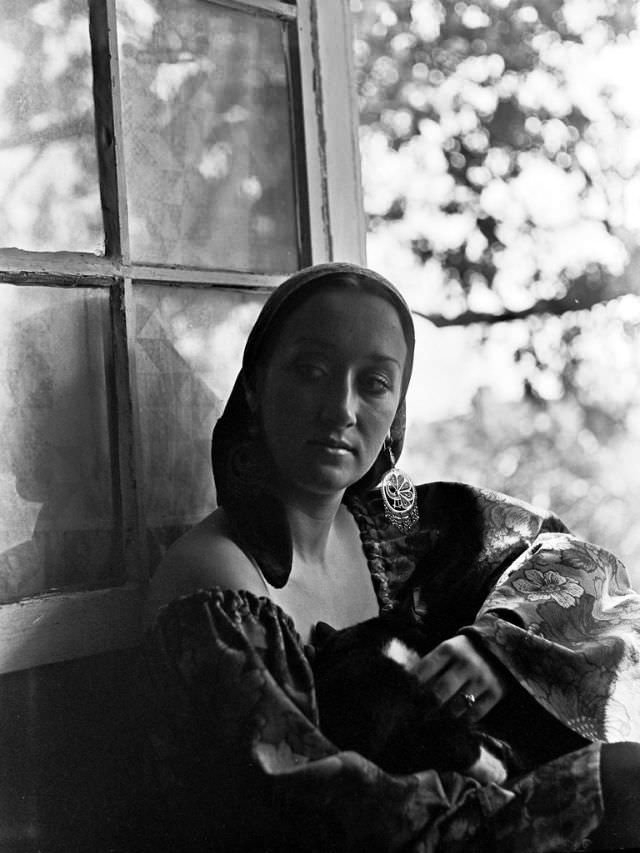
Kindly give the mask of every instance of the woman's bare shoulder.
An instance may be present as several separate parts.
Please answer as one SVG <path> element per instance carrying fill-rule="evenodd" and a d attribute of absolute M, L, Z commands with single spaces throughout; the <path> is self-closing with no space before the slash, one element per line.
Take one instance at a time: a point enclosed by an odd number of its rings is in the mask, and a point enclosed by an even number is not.
<path fill-rule="evenodd" d="M 170 547 L 154 574 L 149 586 L 146 611 L 150 619 L 159 607 L 182 595 L 215 586 L 233 589 L 244 589 L 259 595 L 267 595 L 266 587 L 256 566 L 231 538 L 224 511 L 217 509 L 182 536 Z"/>

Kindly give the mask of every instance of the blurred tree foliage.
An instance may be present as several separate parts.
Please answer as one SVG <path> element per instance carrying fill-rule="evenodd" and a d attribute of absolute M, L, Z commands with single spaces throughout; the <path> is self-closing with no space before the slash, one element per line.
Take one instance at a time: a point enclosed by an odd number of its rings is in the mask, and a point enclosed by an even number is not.
<path fill-rule="evenodd" d="M 431 422 L 428 402 L 409 449 L 425 476 L 471 480 L 552 506 L 584 535 L 606 544 L 640 566 L 640 535 L 634 509 L 640 497 L 640 476 L 630 462 L 640 443 L 638 237 L 640 230 L 640 109 L 632 90 L 639 71 L 638 4 L 632 0 L 477 0 L 473 2 L 429 0 L 352 0 L 356 27 L 355 49 L 370 261 L 403 286 L 415 312 L 440 327 L 460 327 L 460 336 L 447 339 L 481 359 L 498 346 L 504 367 L 479 381 L 465 413 Z M 517 390 L 508 397 L 499 388 L 503 372 L 518 375 Z"/>
<path fill-rule="evenodd" d="M 19 0 L 0 0 L 1 31 L 0 37 L 0 241 L 2 246 L 38 251 L 72 250 L 102 252 L 104 242 L 100 204 L 92 99 L 92 77 L 87 0 Z"/>

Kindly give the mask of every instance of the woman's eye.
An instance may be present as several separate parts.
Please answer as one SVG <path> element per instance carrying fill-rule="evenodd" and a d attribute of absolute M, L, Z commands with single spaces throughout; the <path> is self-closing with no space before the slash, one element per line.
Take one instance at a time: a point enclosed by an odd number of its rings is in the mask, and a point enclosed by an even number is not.
<path fill-rule="evenodd" d="M 310 381 L 320 379 L 325 373 L 323 367 L 315 363 L 307 362 L 299 362 L 295 367 L 296 371 L 300 378 Z"/>
<path fill-rule="evenodd" d="M 387 377 L 376 374 L 365 377 L 363 383 L 364 388 L 367 393 L 375 395 L 381 395 L 393 389 L 391 383 Z"/>

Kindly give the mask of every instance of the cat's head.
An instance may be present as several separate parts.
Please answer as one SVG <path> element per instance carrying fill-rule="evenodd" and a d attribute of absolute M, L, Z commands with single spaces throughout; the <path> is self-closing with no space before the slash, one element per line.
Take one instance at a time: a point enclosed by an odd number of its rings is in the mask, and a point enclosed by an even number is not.
<path fill-rule="evenodd" d="M 339 668 L 343 669 L 358 665 L 361 669 L 367 661 L 370 667 L 374 660 L 386 659 L 393 662 L 407 672 L 411 672 L 419 658 L 414 644 L 405 642 L 405 638 L 396 621 L 387 617 L 376 617 L 343 629 L 336 629 L 324 622 L 317 622 L 313 633 L 314 665 L 317 674 L 328 671 L 335 677 Z"/>

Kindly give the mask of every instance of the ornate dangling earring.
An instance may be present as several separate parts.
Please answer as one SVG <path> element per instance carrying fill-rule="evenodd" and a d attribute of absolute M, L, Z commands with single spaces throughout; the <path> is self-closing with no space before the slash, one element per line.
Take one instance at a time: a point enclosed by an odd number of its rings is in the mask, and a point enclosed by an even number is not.
<path fill-rule="evenodd" d="M 412 481 L 406 473 L 396 467 L 394 454 L 391 448 L 390 435 L 385 442 L 386 448 L 389 455 L 391 467 L 383 477 L 380 486 L 383 500 L 385 516 L 388 522 L 394 525 L 404 534 L 412 533 L 419 520 L 416 490 Z"/>

